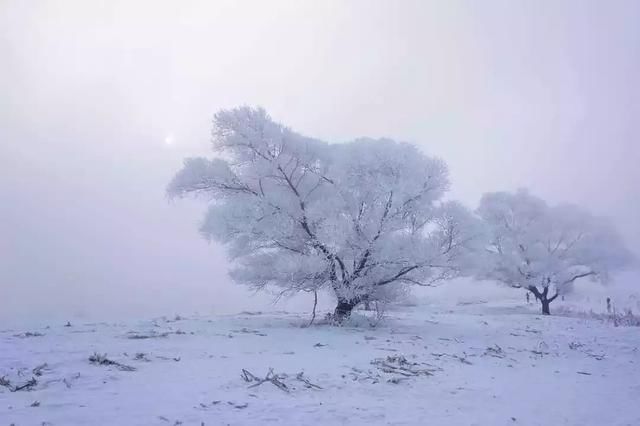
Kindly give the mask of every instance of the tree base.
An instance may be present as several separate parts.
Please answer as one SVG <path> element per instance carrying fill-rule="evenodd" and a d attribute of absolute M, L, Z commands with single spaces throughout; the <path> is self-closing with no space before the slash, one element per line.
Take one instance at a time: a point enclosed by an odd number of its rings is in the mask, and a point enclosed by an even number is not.
<path fill-rule="evenodd" d="M 349 318 L 353 309 L 354 309 L 359 302 L 355 301 L 339 301 L 334 311 L 333 317 L 334 323 L 341 324 L 345 320 Z"/>
<path fill-rule="evenodd" d="M 542 314 L 545 315 L 550 315 L 550 309 L 549 305 L 551 305 L 547 302 L 546 304 L 544 301 L 541 301 L 542 307 Z"/>

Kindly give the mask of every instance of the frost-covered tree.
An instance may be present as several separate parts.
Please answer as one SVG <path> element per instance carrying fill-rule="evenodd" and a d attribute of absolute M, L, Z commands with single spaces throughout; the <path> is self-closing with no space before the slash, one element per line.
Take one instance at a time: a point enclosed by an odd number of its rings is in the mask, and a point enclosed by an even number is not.
<path fill-rule="evenodd" d="M 540 301 L 543 314 L 550 314 L 549 305 L 560 295 L 570 292 L 578 280 L 589 278 L 603 283 L 607 281 L 611 273 L 625 266 L 632 259 L 621 239 L 607 220 L 593 216 L 578 207 L 569 205 L 551 206 L 523 189 L 515 193 L 500 192 L 484 194 L 477 212 L 483 221 L 486 237 L 484 254 L 478 273 L 478 278 L 495 280 L 508 286 L 527 289 Z"/>
<path fill-rule="evenodd" d="M 330 144 L 298 134 L 271 119 L 264 110 L 245 107 L 217 112 L 214 119 L 213 142 L 214 158 L 189 158 L 167 188 L 170 196 L 200 194 L 210 198 L 210 205 L 201 228 L 202 235 L 225 245 L 234 265 L 231 276 L 235 281 L 257 288 L 277 286 L 283 294 L 329 288 L 338 300 L 335 315 L 337 320 L 344 318 L 361 302 L 391 298 L 403 285 L 426 285 L 460 273 L 475 224 L 471 214 L 458 203 L 440 201 L 449 187 L 447 167 L 442 161 L 425 156 L 412 145 L 388 140 L 362 139 L 342 144 Z"/>

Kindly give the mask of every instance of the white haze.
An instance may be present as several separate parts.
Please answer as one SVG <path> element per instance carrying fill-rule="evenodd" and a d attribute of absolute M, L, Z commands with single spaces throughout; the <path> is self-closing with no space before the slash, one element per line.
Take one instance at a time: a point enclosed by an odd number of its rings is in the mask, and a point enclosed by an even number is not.
<path fill-rule="evenodd" d="M 201 239 L 196 229 L 205 205 L 195 202 L 168 203 L 163 191 L 185 156 L 207 153 L 212 114 L 220 108 L 261 104 L 272 116 L 304 134 L 340 143 L 361 136 L 387 136 L 417 144 L 428 154 L 442 157 L 451 168 L 452 196 L 474 207 L 484 191 L 515 189 L 524 186 L 551 202 L 572 201 L 613 219 L 633 251 L 640 252 L 640 142 L 640 84 L 640 3 L 632 1 L 517 2 L 340 2 L 236 2 L 94 2 L 76 1 L 1 1 L 0 7 L 0 320 L 140 316 L 199 311 L 229 312 L 262 307 L 272 299 L 254 296 L 228 282 L 224 250 Z M 636 276 L 629 273 L 613 284 L 624 289 L 637 286 Z"/>

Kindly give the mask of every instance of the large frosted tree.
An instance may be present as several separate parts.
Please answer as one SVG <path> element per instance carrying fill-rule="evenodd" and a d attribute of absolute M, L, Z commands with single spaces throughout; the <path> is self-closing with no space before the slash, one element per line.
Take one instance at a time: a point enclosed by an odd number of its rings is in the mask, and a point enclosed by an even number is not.
<path fill-rule="evenodd" d="M 613 227 L 606 219 L 595 217 L 575 206 L 568 205 L 552 206 L 523 189 L 515 193 L 501 192 L 484 194 L 477 211 L 484 223 L 486 242 L 478 271 L 478 278 L 495 280 L 509 286 L 529 290 L 541 304 L 543 314 L 550 314 L 550 304 L 560 295 L 572 291 L 576 283 L 585 278 L 605 283 L 611 274 L 631 262 L 631 256 Z"/>
<path fill-rule="evenodd" d="M 234 265 L 230 276 L 236 281 L 256 288 L 277 287 L 284 293 L 330 289 L 337 299 L 336 320 L 344 319 L 361 302 L 387 298 L 405 285 L 426 285 L 459 274 L 466 261 L 466 245 L 472 241 L 476 224 L 466 209 L 457 203 L 441 201 L 449 186 L 447 167 L 442 161 L 424 155 L 412 145 L 388 140 L 361 139 L 345 144 L 331 144 L 301 135 L 272 120 L 263 109 L 243 108 L 219 111 L 214 118 L 213 142 L 214 158 L 188 158 L 167 188 L 170 196 L 203 195 L 211 201 L 200 230 L 204 236 L 225 245 Z"/>

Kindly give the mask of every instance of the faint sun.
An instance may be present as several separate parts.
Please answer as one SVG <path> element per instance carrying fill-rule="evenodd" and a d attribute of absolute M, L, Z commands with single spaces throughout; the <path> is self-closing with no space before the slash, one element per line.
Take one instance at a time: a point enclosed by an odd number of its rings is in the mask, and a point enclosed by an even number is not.
<path fill-rule="evenodd" d="M 170 134 L 166 136 L 164 140 L 165 145 L 170 146 L 174 144 L 174 138 L 172 134 Z"/>

